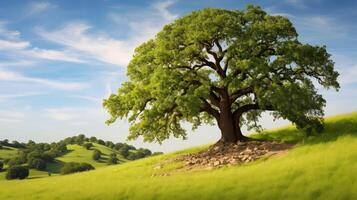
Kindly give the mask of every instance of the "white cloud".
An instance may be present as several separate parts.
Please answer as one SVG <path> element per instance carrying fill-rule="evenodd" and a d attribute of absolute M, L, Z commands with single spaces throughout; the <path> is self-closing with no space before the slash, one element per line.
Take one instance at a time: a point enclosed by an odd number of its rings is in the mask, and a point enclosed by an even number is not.
<path fill-rule="evenodd" d="M 15 41 L 1 40 L 0 38 L 0 50 L 5 50 L 3 49 L 10 50 L 8 49 L 13 50 L 20 49 L 24 49 L 30 46 L 30 43 L 26 41 Z"/>
<path fill-rule="evenodd" d="M 21 74 L 15 72 L 3 70 L 0 70 L 0 81 L 8 81 L 25 82 L 42 85 L 44 85 L 52 88 L 64 90 L 78 90 L 87 87 L 87 85 L 83 83 L 71 82 L 65 82 L 49 80 L 40 78 L 36 78 L 24 76 Z"/>
<path fill-rule="evenodd" d="M 25 119 L 25 114 L 21 112 L 13 111 L 0 111 L 0 124 L 1 122 L 6 123 L 14 123 L 23 121 L 24 117 Z"/>
<path fill-rule="evenodd" d="M 159 2 L 153 5 L 154 8 L 158 11 L 159 15 L 165 19 L 167 21 L 171 21 L 177 18 L 178 16 L 178 15 L 171 13 L 168 9 L 169 7 L 175 3 L 175 1 L 169 1 L 171 0 L 167 1 Z"/>
<path fill-rule="evenodd" d="M 344 67 L 339 70 L 340 74 L 339 81 L 341 84 L 341 85 L 345 85 L 355 83 L 357 83 L 357 64 L 351 67 L 347 67 L 347 66 Z"/>
<path fill-rule="evenodd" d="M 326 17 L 322 16 L 312 16 L 311 18 L 310 16 L 307 23 L 309 23 L 314 27 L 318 29 L 330 29 L 334 28 L 332 27 L 335 23 L 330 19 Z"/>
<path fill-rule="evenodd" d="M 59 44 L 65 47 L 67 51 L 77 53 L 77 55 L 81 55 L 81 59 L 94 59 L 106 63 L 125 67 L 128 63 L 136 46 L 152 37 L 161 29 L 163 25 L 177 17 L 177 15 L 171 13 L 168 9 L 174 2 L 172 1 L 164 1 L 153 5 L 154 11 L 150 14 L 155 17 L 143 17 L 137 21 L 128 21 L 130 28 L 128 32 L 132 33 L 128 39 L 124 40 L 118 40 L 104 34 L 93 34 L 89 33 L 91 28 L 88 24 L 79 22 L 67 24 L 65 27 L 52 31 L 47 31 L 43 29 L 37 29 L 37 32 L 40 36 L 48 41 Z M 117 21 L 123 17 L 116 14 L 110 13 L 109 16 L 113 21 Z M 157 19 L 157 14 L 161 17 Z"/>
<path fill-rule="evenodd" d="M 73 120 L 81 117 L 80 116 L 78 113 L 71 109 L 65 108 L 50 108 L 45 110 L 47 116 L 51 118 L 56 120 L 63 121 Z"/>
<path fill-rule="evenodd" d="M 29 15 L 39 14 L 40 13 L 45 12 L 54 7 L 56 7 L 48 2 L 34 2 L 29 5 L 29 7 L 28 11 Z"/>
<path fill-rule="evenodd" d="M 32 96 L 40 95 L 40 93 L 26 93 L 22 94 L 1 94 L 0 97 L 0 102 L 9 100 L 10 99 L 20 98 Z"/>
<path fill-rule="evenodd" d="M 19 31 L 15 31 L 7 29 L 6 24 L 7 26 L 7 22 L 1 21 L 0 22 L 0 36 L 7 38 L 12 39 L 18 38 L 20 36 L 20 32 Z"/>
<path fill-rule="evenodd" d="M 15 31 L 7 29 L 7 23 L 0 20 L 0 52 L 4 55 L 10 55 L 10 57 L 16 56 L 16 61 L 11 63 L 16 63 L 20 59 L 26 60 L 26 62 L 33 62 L 34 59 L 47 60 L 61 61 L 82 63 L 86 61 L 80 59 L 76 52 L 73 52 L 66 50 L 42 49 L 44 48 L 33 47 L 29 41 L 22 40 L 19 38 L 21 34 L 19 31 Z"/>
<path fill-rule="evenodd" d="M 96 103 L 100 103 L 102 102 L 102 98 L 95 97 L 86 95 L 70 95 L 70 97 L 81 99 L 91 101 Z"/>
<path fill-rule="evenodd" d="M 20 66 L 28 66 L 33 65 L 37 62 L 34 61 L 26 60 L 21 60 L 17 61 L 13 61 L 5 62 L 0 62 L 0 67 L 5 67 Z"/>
<path fill-rule="evenodd" d="M 36 58 L 48 60 L 63 61 L 71 62 L 84 63 L 85 61 L 80 58 L 79 57 L 75 52 L 62 51 L 45 49 L 35 48 L 31 48 L 33 49 L 22 51 L 22 54 L 28 56 L 28 57 L 32 56 Z"/>
<path fill-rule="evenodd" d="M 69 122 L 72 124 L 76 125 L 80 124 L 87 123 L 90 121 L 95 121 L 99 119 L 102 119 L 104 124 L 105 114 L 104 110 L 99 107 L 94 108 L 84 107 L 79 108 L 75 107 L 57 107 L 55 108 L 47 108 L 43 110 L 46 117 L 48 117 L 53 120 L 58 121 Z"/>
<path fill-rule="evenodd" d="M 73 23 L 68 25 L 61 29 L 50 32 L 45 31 L 40 29 L 37 31 L 40 36 L 47 40 L 67 47 L 69 51 L 78 53 L 83 57 L 96 59 L 105 63 L 116 65 L 126 65 L 131 57 L 131 52 L 133 47 L 129 46 L 126 42 L 114 39 L 104 35 L 91 35 L 87 32 L 91 27 L 86 24 L 82 23 Z"/>

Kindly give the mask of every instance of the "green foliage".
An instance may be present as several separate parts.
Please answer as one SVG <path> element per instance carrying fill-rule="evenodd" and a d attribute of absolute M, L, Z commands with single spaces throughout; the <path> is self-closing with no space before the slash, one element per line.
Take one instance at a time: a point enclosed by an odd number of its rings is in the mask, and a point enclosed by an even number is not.
<path fill-rule="evenodd" d="M 108 164 L 112 165 L 113 164 L 118 164 L 119 159 L 118 159 L 116 154 L 115 153 L 111 153 L 108 159 Z"/>
<path fill-rule="evenodd" d="M 14 166 L 12 166 L 7 169 L 6 178 L 7 179 L 9 180 L 14 179 L 24 179 L 29 176 L 29 169 L 26 167 L 18 165 Z"/>
<path fill-rule="evenodd" d="M 4 166 L 4 164 L 1 160 L 0 162 L 0 171 L 2 171 Z"/>
<path fill-rule="evenodd" d="M 96 141 L 98 142 L 96 143 L 103 145 L 105 145 L 105 142 L 101 139 L 100 139 Z"/>
<path fill-rule="evenodd" d="M 129 148 L 126 146 L 122 146 L 124 147 L 121 147 L 118 151 L 122 156 L 126 158 L 129 154 Z"/>
<path fill-rule="evenodd" d="M 41 159 L 35 158 L 32 159 L 31 158 L 28 162 L 29 167 L 32 168 L 39 170 L 45 170 L 47 165 L 46 163 L 47 162 Z"/>
<path fill-rule="evenodd" d="M 14 157 L 9 160 L 8 160 L 6 164 L 10 166 L 20 165 L 25 163 L 27 162 L 26 153 L 22 152 L 18 152 L 20 153 L 15 157 Z"/>
<path fill-rule="evenodd" d="M 87 163 L 83 163 L 69 162 L 70 163 L 66 163 L 61 170 L 61 174 L 69 174 L 79 172 L 87 171 L 95 169 L 93 166 Z"/>
<path fill-rule="evenodd" d="M 106 145 L 107 147 L 112 149 L 113 147 L 114 149 L 114 145 L 115 146 L 113 142 L 109 141 L 106 141 L 105 143 L 105 147 Z"/>
<path fill-rule="evenodd" d="M 97 142 L 97 138 L 93 136 L 89 138 L 89 141 L 92 142 Z"/>
<path fill-rule="evenodd" d="M 82 146 L 88 150 L 90 150 L 93 146 L 93 144 L 91 143 L 84 143 L 86 144 L 82 144 L 84 145 Z"/>
<path fill-rule="evenodd" d="M 337 80 L 338 74 L 334 69 L 334 64 L 326 50 L 326 46 L 315 46 L 299 42 L 297 33 L 291 22 L 286 17 L 269 15 L 259 7 L 250 5 L 244 10 L 229 10 L 209 8 L 193 12 L 167 25 L 155 37 L 136 48 L 134 55 L 128 66 L 129 81 L 123 83 L 116 94 L 112 94 L 103 104 L 112 117 L 106 123 L 111 124 L 117 119 L 127 118 L 131 124 L 128 140 L 143 136 L 144 140 L 160 142 L 172 136 L 186 138 L 186 132 L 181 126 L 182 122 L 189 122 L 196 128 L 203 123 L 221 123 L 221 115 L 228 113 L 234 124 L 246 125 L 249 129 L 258 127 L 257 121 L 263 111 L 272 111 L 276 118 L 288 119 L 300 128 L 312 132 L 316 130 L 321 131 L 322 127 L 323 108 L 326 103 L 322 96 L 318 94 L 313 81 L 327 88 L 340 88 Z"/>
<path fill-rule="evenodd" d="M 98 161 L 101 157 L 101 152 L 98 150 L 94 150 L 93 153 L 92 157 L 94 161 L 95 160 Z"/>

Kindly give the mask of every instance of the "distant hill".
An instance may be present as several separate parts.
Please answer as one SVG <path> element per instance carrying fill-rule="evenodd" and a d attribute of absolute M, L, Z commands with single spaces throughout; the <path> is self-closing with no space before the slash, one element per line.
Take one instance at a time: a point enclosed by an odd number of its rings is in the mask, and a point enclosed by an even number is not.
<path fill-rule="evenodd" d="M 30 167 L 30 174 L 29 178 L 36 178 L 59 175 L 64 164 L 70 162 L 87 163 L 97 168 L 108 166 L 108 160 L 111 154 L 115 155 L 117 159 L 117 164 L 122 164 L 126 162 L 150 156 L 153 154 L 149 149 L 138 148 L 124 143 L 114 143 L 110 141 L 103 142 L 105 141 L 92 137 L 87 139 L 84 135 L 80 135 L 76 136 L 70 137 L 58 142 L 50 143 L 35 143 L 34 141 L 30 141 L 27 143 L 20 143 L 16 141 L 12 142 L 5 140 L 0 141 L 0 162 L 5 163 L 5 169 L 0 174 L 0 180 L 5 179 L 5 170 L 12 165 L 22 165 Z M 36 158 L 38 157 L 46 163 L 45 167 L 40 169 L 36 166 L 32 167 L 30 163 L 31 155 L 34 154 L 38 154 Z M 93 160 L 93 151 L 100 151 L 101 155 L 99 160 Z M 90 148 L 84 147 L 90 142 Z M 155 152 L 154 154 L 160 154 L 160 152 Z M 60 148 L 64 148 L 61 150 L 57 150 Z"/>

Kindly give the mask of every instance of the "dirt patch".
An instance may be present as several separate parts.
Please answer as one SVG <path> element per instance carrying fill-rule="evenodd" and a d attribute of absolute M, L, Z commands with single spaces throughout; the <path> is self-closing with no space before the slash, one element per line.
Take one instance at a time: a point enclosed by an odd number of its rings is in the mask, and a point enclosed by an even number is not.
<path fill-rule="evenodd" d="M 242 163 L 246 163 L 257 160 L 262 158 L 266 158 L 271 156 L 285 153 L 289 149 L 293 147 L 293 144 L 280 143 L 273 141 L 250 141 L 246 142 L 242 142 L 225 146 L 217 144 L 212 146 L 207 150 L 195 153 L 185 155 L 175 158 L 175 161 L 183 161 L 185 164 L 183 169 L 189 170 L 198 168 L 203 169 L 210 169 L 219 167 L 227 165 L 237 165 Z"/>

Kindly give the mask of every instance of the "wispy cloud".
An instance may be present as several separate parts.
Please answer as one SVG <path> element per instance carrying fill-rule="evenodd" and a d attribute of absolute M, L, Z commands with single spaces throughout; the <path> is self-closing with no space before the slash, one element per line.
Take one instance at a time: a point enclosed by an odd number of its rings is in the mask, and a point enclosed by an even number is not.
<path fill-rule="evenodd" d="M 40 95 L 40 93 L 25 93 L 23 94 L 1 94 L 0 97 L 0 102 L 5 101 L 7 101 L 11 99 L 21 98 L 33 96 Z"/>
<path fill-rule="evenodd" d="M 353 84 L 353 83 L 357 83 L 357 64 L 356 64 L 351 67 L 345 67 L 340 69 L 340 75 L 339 80 L 342 85 Z"/>
<path fill-rule="evenodd" d="M 12 57 L 16 56 L 16 61 L 21 58 L 28 61 L 32 61 L 35 59 L 48 60 L 61 61 L 72 62 L 83 63 L 85 60 L 80 59 L 76 53 L 65 50 L 45 49 L 32 46 L 31 42 L 25 40 L 19 39 L 21 34 L 19 31 L 9 30 L 7 27 L 5 22 L 0 22 L 0 52 L 4 55 L 9 55 Z"/>
<path fill-rule="evenodd" d="M 1 122 L 6 123 L 15 123 L 23 121 L 25 117 L 25 114 L 21 112 L 15 111 L 0 111 L 0 124 Z"/>
<path fill-rule="evenodd" d="M 44 115 L 49 118 L 56 121 L 70 122 L 72 124 L 86 123 L 90 120 L 94 120 L 100 118 L 106 119 L 104 118 L 105 112 L 101 109 L 95 108 L 81 107 L 83 108 L 65 107 L 57 107 L 55 108 L 47 108 L 43 110 Z"/>
<path fill-rule="evenodd" d="M 170 0 L 168 1 L 159 2 L 153 5 L 154 8 L 158 11 L 159 15 L 165 19 L 167 21 L 171 21 L 177 18 L 179 16 L 177 15 L 172 13 L 168 10 L 170 6 L 171 6 L 176 2 Z"/>
<path fill-rule="evenodd" d="M 15 50 L 24 49 L 30 46 L 30 43 L 26 41 L 15 41 L 1 40 L 0 38 L 0 50 Z"/>
<path fill-rule="evenodd" d="M 152 6 L 154 9 L 150 15 L 155 16 L 156 18 L 148 18 L 137 20 L 127 22 L 130 28 L 131 29 L 127 31 L 132 33 L 129 38 L 122 40 L 116 39 L 102 33 L 100 34 L 93 34 L 89 32 L 92 28 L 91 26 L 85 23 L 81 22 L 67 24 L 67 25 L 60 29 L 49 31 L 39 28 L 37 29 L 37 33 L 46 40 L 63 46 L 67 51 L 76 53 L 77 55 L 81 55 L 81 60 L 90 59 L 94 59 L 104 63 L 126 67 L 136 46 L 150 38 L 154 37 L 157 32 L 161 29 L 163 25 L 177 17 L 177 15 L 171 13 L 168 9 L 175 1 L 165 1 L 157 3 Z M 111 13 L 108 15 L 115 21 L 122 17 L 112 13 Z M 159 18 L 157 18 L 158 13 Z"/>
<path fill-rule="evenodd" d="M 46 31 L 42 29 L 38 29 L 37 33 L 45 39 L 52 42 L 63 45 L 71 52 L 75 52 L 83 57 L 87 59 L 90 58 L 96 59 L 102 62 L 122 66 L 127 64 L 131 56 L 130 51 L 133 49 L 126 42 L 114 39 L 104 35 L 92 35 L 87 32 L 91 27 L 84 23 L 71 23 L 61 29 L 52 31 Z"/>
<path fill-rule="evenodd" d="M 5 67 L 20 66 L 28 66 L 36 64 L 36 62 L 35 61 L 25 60 L 20 60 L 18 61 L 10 61 L 0 62 L 0 67 Z"/>
<path fill-rule="evenodd" d="M 20 52 L 19 53 L 27 57 L 32 57 L 40 59 L 48 60 L 61 61 L 72 62 L 79 63 L 83 63 L 87 62 L 85 61 L 78 56 L 75 52 L 65 51 L 67 50 L 62 51 L 56 50 L 47 49 L 35 48 L 31 48 L 33 49 L 24 50 Z"/>
<path fill-rule="evenodd" d="M 50 10 L 50 9 L 55 7 L 54 5 L 48 2 L 34 2 L 30 4 L 28 10 L 29 15 L 32 15 L 42 13 L 47 11 Z"/>
<path fill-rule="evenodd" d="M 18 31 L 9 30 L 7 27 L 7 22 L 4 21 L 0 21 L 0 36 L 11 39 L 18 38 L 20 36 L 20 32 Z"/>
<path fill-rule="evenodd" d="M 78 112 L 70 108 L 48 108 L 50 109 L 45 109 L 46 115 L 51 118 L 55 120 L 63 121 L 67 121 L 76 119 L 80 118 L 80 116 Z"/>
<path fill-rule="evenodd" d="M 309 37 L 313 37 L 317 39 L 326 38 L 335 39 L 339 39 L 344 37 L 347 36 L 348 31 L 347 27 L 346 27 L 334 19 L 330 17 L 322 15 L 314 15 L 310 16 L 294 17 L 293 19 L 301 28 L 304 32 L 307 31 L 309 32 L 304 34 L 309 35 L 311 36 Z"/>
<path fill-rule="evenodd" d="M 95 96 L 83 95 L 70 95 L 70 97 L 75 98 L 81 99 L 94 102 L 96 103 L 100 103 L 102 102 L 102 98 L 94 97 Z"/>
<path fill-rule="evenodd" d="M 25 76 L 19 73 L 13 72 L 12 71 L 0 70 L 0 81 L 8 81 L 23 82 L 27 82 L 29 83 L 42 85 L 57 89 L 66 90 L 76 90 L 85 88 L 87 85 L 83 83 L 73 82 L 65 82 L 50 80 L 40 78 L 36 78 Z"/>

